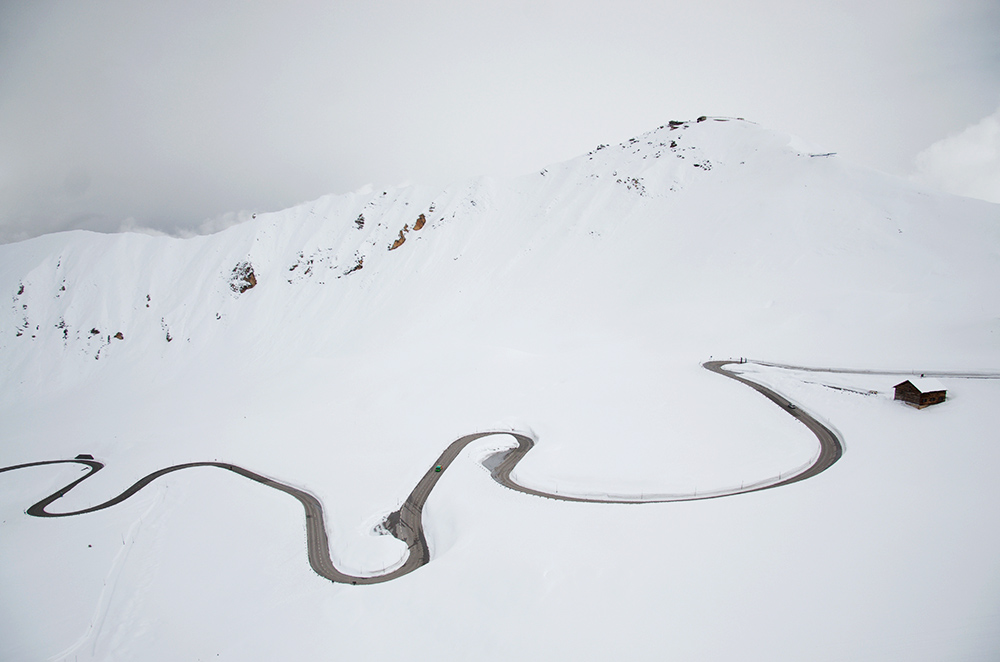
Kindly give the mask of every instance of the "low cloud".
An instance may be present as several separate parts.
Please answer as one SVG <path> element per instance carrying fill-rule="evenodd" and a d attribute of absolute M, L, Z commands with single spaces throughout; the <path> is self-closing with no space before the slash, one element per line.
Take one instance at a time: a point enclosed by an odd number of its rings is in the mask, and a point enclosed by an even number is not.
<path fill-rule="evenodd" d="M 933 144 L 918 155 L 916 159 L 917 173 L 913 176 L 916 181 L 933 186 L 949 193 L 1000 203 L 1000 107 L 993 114 L 970 126 L 957 135 L 950 136 Z"/>
<path fill-rule="evenodd" d="M 62 230 L 147 231 L 179 236 L 216 231 L 240 220 L 231 210 L 276 211 L 325 195 L 407 180 L 442 187 L 477 175 L 516 176 L 577 156 L 599 143 L 623 140 L 674 119 L 711 115 L 741 116 L 839 152 L 845 160 L 907 176 L 928 135 L 943 136 L 993 109 L 1000 56 L 1000 4 L 995 0 L 824 0 L 795 4 L 785 0 L 682 2 L 560 0 L 466 3 L 430 2 L 237 3 L 32 0 L 0 4 L 0 243 Z"/>

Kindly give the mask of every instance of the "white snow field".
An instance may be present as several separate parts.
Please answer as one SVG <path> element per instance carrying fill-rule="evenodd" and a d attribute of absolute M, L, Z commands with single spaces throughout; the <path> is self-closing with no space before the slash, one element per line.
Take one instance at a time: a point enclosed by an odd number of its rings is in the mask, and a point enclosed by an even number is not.
<path fill-rule="evenodd" d="M 104 502 L 153 470 L 184 462 L 222 460 L 309 490 L 324 502 L 333 560 L 343 571 L 375 575 L 402 562 L 403 543 L 375 531 L 452 440 L 478 430 L 515 429 L 535 434 L 537 444 L 515 471 L 519 482 L 543 489 L 584 495 L 707 492 L 776 476 L 811 461 L 818 442 L 801 424 L 752 389 L 701 368 L 711 358 L 741 357 L 794 366 L 867 369 L 887 374 L 815 372 L 748 363 L 732 368 L 773 387 L 843 435 L 844 457 L 818 477 L 772 490 L 705 501 L 643 505 L 568 503 L 516 493 L 495 483 L 477 460 L 514 439 L 499 435 L 476 442 L 446 471 L 423 510 L 432 561 L 400 579 L 368 587 L 330 583 L 306 562 L 304 510 L 293 498 L 219 469 L 195 468 L 163 476 L 127 501 L 103 511 L 59 519 L 30 518 L 24 510 L 83 473 L 81 465 L 41 466 L 0 473 L 0 660 L 879 660 L 1000 660 L 1000 439 L 996 427 L 1000 379 L 944 377 L 948 401 L 920 411 L 891 399 L 901 371 L 1000 374 L 1000 205 L 950 196 L 800 149 L 796 141 L 748 122 L 711 118 L 655 131 L 516 179 L 481 178 L 446 189 L 374 189 L 324 198 L 207 236 L 187 239 L 67 232 L 0 247 L 0 467 L 91 454 L 107 466 L 49 508 L 62 513 Z"/>

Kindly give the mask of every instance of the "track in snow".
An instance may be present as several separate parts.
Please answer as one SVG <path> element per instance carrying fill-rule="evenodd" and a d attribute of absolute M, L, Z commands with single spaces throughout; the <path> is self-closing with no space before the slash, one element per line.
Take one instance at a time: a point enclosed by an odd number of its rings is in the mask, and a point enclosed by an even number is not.
<path fill-rule="evenodd" d="M 492 477 L 501 485 L 526 494 L 569 502 L 638 504 L 704 500 L 769 489 L 811 478 L 831 467 L 843 455 L 843 444 L 838 435 L 802 409 L 790 407 L 792 403 L 777 392 L 750 379 L 724 370 L 731 361 L 710 361 L 702 365 L 707 369 L 745 384 L 756 390 L 806 426 L 819 439 L 820 453 L 808 467 L 787 477 L 780 476 L 736 489 L 696 494 L 629 496 L 603 498 L 552 493 L 520 485 L 511 478 L 511 472 L 534 445 L 535 440 L 527 434 L 501 430 L 475 433 L 461 437 L 450 444 L 420 480 L 399 509 L 387 516 L 385 523 L 390 533 L 408 546 L 408 556 L 401 566 L 377 576 L 354 576 L 338 571 L 331 559 L 323 509 L 319 499 L 306 491 L 232 464 L 217 461 L 185 463 L 158 470 L 142 478 L 117 496 L 103 503 L 78 511 L 59 513 L 48 512 L 46 508 L 104 467 L 102 462 L 84 457 L 67 460 L 48 460 L 0 468 L 0 473 L 28 467 L 68 463 L 82 464 L 90 468 L 87 473 L 28 508 L 26 514 L 37 517 L 69 517 L 102 510 L 122 502 L 161 476 L 192 467 L 213 467 L 229 471 L 292 496 L 303 505 L 305 511 L 308 559 L 315 573 L 333 582 L 348 584 L 372 584 L 386 582 L 403 576 L 430 562 L 430 552 L 423 530 L 422 509 L 434 487 L 461 451 L 474 441 L 493 435 L 510 435 L 519 443 L 515 448 L 500 452 L 488 458 Z"/>

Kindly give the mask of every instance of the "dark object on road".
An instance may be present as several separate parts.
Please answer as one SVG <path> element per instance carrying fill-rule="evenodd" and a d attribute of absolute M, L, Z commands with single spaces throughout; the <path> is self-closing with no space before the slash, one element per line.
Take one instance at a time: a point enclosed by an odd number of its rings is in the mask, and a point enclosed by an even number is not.
<path fill-rule="evenodd" d="M 442 470 L 442 466 L 440 465 L 436 465 L 434 469 L 435 472 L 441 472 Z"/>
<path fill-rule="evenodd" d="M 788 409 L 792 410 L 796 410 L 797 408 L 797 406 L 795 404 L 791 403 L 788 404 Z"/>
<path fill-rule="evenodd" d="M 923 378 L 914 378 L 895 385 L 895 400 L 900 400 L 919 409 L 942 402 L 946 399 L 946 391 L 943 384 L 935 379 Z"/>

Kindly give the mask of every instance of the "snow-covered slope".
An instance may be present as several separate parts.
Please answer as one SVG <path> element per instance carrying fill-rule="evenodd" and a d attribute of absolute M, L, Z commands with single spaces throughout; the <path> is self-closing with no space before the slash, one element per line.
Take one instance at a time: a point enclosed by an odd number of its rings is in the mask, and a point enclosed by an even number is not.
<path fill-rule="evenodd" d="M 334 558 L 344 569 L 376 573 L 406 553 L 397 540 L 371 534 L 450 440 L 478 429 L 532 429 L 539 443 L 517 470 L 523 483 L 581 493 L 706 490 L 765 478 L 809 460 L 816 440 L 760 396 L 699 368 L 709 357 L 742 356 L 789 364 L 906 370 L 1000 372 L 1000 206 L 935 193 L 798 148 L 790 138 L 741 120 L 711 119 L 674 124 L 512 180 L 481 178 L 442 190 L 410 187 L 327 197 L 207 236 L 188 239 L 69 232 L 0 247 L 0 466 L 93 453 L 108 467 L 58 504 L 63 511 L 102 501 L 148 472 L 178 462 L 223 459 L 307 488 L 325 502 Z M 1000 550 L 993 504 L 999 495 L 982 473 L 995 457 L 987 411 L 1000 393 L 991 381 L 960 381 L 949 403 L 915 416 L 891 402 L 892 376 L 855 376 L 846 391 L 844 383 L 758 366 L 758 370 L 845 434 L 846 459 L 818 478 L 772 492 L 702 503 L 634 507 L 552 503 L 502 490 L 472 461 L 491 446 L 484 440 L 451 469 L 425 509 L 433 563 L 379 588 L 332 586 L 306 565 L 299 505 L 208 468 L 170 475 L 115 509 L 54 522 L 25 518 L 23 508 L 62 485 L 77 469 L 37 468 L 0 475 L 0 594 L 0 658 L 8 659 L 389 658 L 403 645 L 409 658 L 677 659 L 928 659 L 995 654 L 1000 573 L 990 559 Z M 901 468 L 884 444 L 900 435 L 937 462 Z M 921 495 L 899 501 L 916 483 L 948 497 L 934 520 L 920 521 Z M 948 540 L 913 550 L 915 532 L 948 523 Z M 937 648 L 908 643 L 938 623 Z M 954 525 L 954 510 L 975 513 L 978 528 Z M 892 511 L 905 523 L 902 534 L 878 525 Z M 894 603 L 902 591 L 910 595 L 908 612 Z M 817 580 L 817 557 L 829 562 Z"/>

